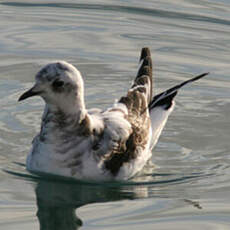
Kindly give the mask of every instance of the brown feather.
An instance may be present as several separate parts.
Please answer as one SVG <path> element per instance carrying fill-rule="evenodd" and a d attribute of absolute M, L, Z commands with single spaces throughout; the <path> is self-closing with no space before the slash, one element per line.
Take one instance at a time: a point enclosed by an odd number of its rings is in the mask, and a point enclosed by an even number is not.
<path fill-rule="evenodd" d="M 142 148 L 143 152 L 144 151 L 148 142 L 149 138 L 150 119 L 148 110 L 145 109 L 148 105 L 152 97 L 152 63 L 151 56 L 149 48 L 142 48 L 141 54 L 140 61 L 144 60 L 143 61 L 133 85 L 132 84 L 131 90 L 129 90 L 126 96 L 121 98 L 119 102 L 125 104 L 128 110 L 128 116 L 124 116 L 130 123 L 132 128 L 132 132 L 127 140 L 119 143 L 117 148 L 112 150 L 112 152 L 106 160 L 105 163 L 105 168 L 109 170 L 114 175 L 116 175 L 123 164 L 131 160 L 136 158 L 138 153 L 137 148 Z M 146 90 L 150 88 L 150 91 Z"/>
<path fill-rule="evenodd" d="M 117 148 L 112 150 L 112 152 L 106 160 L 105 163 L 105 168 L 109 170 L 114 175 L 116 175 L 123 164 L 137 157 L 137 147 L 141 147 L 144 150 L 147 144 L 149 137 L 150 120 L 147 109 L 144 113 L 142 113 L 143 109 L 147 106 L 146 91 L 147 90 L 143 90 L 143 87 L 138 87 L 135 89 L 129 91 L 126 97 L 121 98 L 120 102 L 126 104 L 128 111 L 128 116 L 125 117 L 130 123 L 132 128 L 132 132 L 128 139 L 124 142 L 120 142 Z"/>

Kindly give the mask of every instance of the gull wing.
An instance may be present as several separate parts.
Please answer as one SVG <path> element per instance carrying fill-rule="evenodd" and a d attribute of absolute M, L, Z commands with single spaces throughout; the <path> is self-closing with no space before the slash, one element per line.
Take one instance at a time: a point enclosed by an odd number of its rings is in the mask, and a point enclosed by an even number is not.
<path fill-rule="evenodd" d="M 209 73 L 203 73 L 191 79 L 185 81 L 161 93 L 153 97 L 153 98 L 149 104 L 148 107 L 151 119 L 152 135 L 151 149 L 152 148 L 153 148 L 157 142 L 160 135 L 167 121 L 168 117 L 173 110 L 174 106 L 173 100 L 174 98 L 177 94 L 179 89 L 188 84 L 189 83 L 196 81 L 206 76 Z"/>
<path fill-rule="evenodd" d="M 128 112 L 125 118 L 131 125 L 131 132 L 127 140 L 121 140 L 117 148 L 114 149 L 105 162 L 105 167 L 112 172 L 112 174 L 116 175 L 123 163 L 131 161 L 133 159 L 137 158 L 139 154 L 146 150 L 150 137 L 150 120 L 149 113 L 146 109 L 151 100 L 152 96 L 152 62 L 149 48 L 143 48 L 141 52 L 140 63 L 140 67 L 138 71 L 137 75 L 131 88 L 128 92 L 126 96 L 122 97 L 118 102 L 126 106 Z"/>

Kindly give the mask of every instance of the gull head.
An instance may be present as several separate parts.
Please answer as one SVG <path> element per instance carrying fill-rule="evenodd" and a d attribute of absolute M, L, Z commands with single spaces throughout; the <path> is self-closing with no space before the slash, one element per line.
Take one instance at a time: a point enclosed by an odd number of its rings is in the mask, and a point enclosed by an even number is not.
<path fill-rule="evenodd" d="M 79 71 L 72 65 L 66 62 L 62 61 L 57 61 L 59 62 L 51 63 L 45 66 L 36 74 L 35 79 L 35 85 L 29 90 L 20 96 L 19 101 L 21 101 L 33 96 L 41 96 L 49 107 L 56 109 L 62 110 L 64 112 L 74 112 L 77 108 L 82 110 L 84 106 L 83 93 L 83 87 L 84 89 L 82 77 Z"/>

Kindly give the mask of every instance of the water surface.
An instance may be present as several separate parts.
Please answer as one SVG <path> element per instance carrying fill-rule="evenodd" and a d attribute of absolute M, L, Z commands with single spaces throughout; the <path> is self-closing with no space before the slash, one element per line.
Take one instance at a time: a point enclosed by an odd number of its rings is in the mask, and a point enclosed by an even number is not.
<path fill-rule="evenodd" d="M 44 1 L 9 1 L 0 1 L 0 103 L 1 107 L 0 116 L 0 229 L 39 229 L 39 225 L 43 229 L 141 229 L 230 229 L 230 198 L 229 194 L 230 182 L 230 144 L 229 140 L 230 132 L 230 86 L 229 79 L 230 29 L 230 1 L 214 1 L 210 0 L 194 1 L 189 0 L 177 1 L 138 1 L 134 0 L 120 1 Z M 126 93 L 136 73 L 140 49 L 145 46 L 151 47 L 154 66 L 154 81 L 156 93 L 202 72 L 211 72 L 208 77 L 183 89 L 176 98 L 176 106 L 153 153 L 152 161 L 155 166 L 154 171 L 150 166 L 143 174 L 124 184 L 118 183 L 99 184 L 79 181 L 65 181 L 55 178 L 39 178 L 29 174 L 23 165 L 31 145 L 32 138 L 39 130 L 41 116 L 44 104 L 40 98 L 33 98 L 22 103 L 17 102 L 18 97 L 33 84 L 35 74 L 43 64 L 54 60 L 63 59 L 75 64 L 84 76 L 87 108 L 96 107 L 104 108 Z"/>

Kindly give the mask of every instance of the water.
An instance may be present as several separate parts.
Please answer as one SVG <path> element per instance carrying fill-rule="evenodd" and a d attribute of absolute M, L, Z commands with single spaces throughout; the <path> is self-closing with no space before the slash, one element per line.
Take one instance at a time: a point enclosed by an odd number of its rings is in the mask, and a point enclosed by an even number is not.
<path fill-rule="evenodd" d="M 190 0 L 172 1 L 138 1 L 134 0 L 120 1 L 50 1 L 0 1 L 0 106 L 0 230 L 25 229 L 50 229 L 133 229 L 230 229 L 230 154 L 230 125 L 229 121 L 230 109 L 230 94 L 229 71 L 230 49 L 229 41 L 230 33 L 230 1 L 214 1 L 210 0 L 194 1 Z M 41 114 L 44 105 L 41 99 L 34 98 L 21 103 L 17 102 L 18 96 L 32 85 L 34 75 L 44 63 L 52 60 L 63 59 L 75 64 L 84 76 L 86 92 L 87 107 L 106 107 L 126 92 L 135 76 L 140 49 L 145 46 L 151 47 L 154 65 L 155 92 L 159 92 L 199 73 L 209 71 L 210 75 L 204 79 L 183 89 L 177 97 L 177 104 L 154 151 L 152 160 L 155 165 L 155 170 L 146 170 L 145 174 L 135 178 L 125 184 L 115 183 L 100 184 L 78 181 L 66 181 L 56 178 L 38 178 L 26 172 L 24 165 L 26 156 L 30 148 L 31 139 L 39 131 Z"/>

